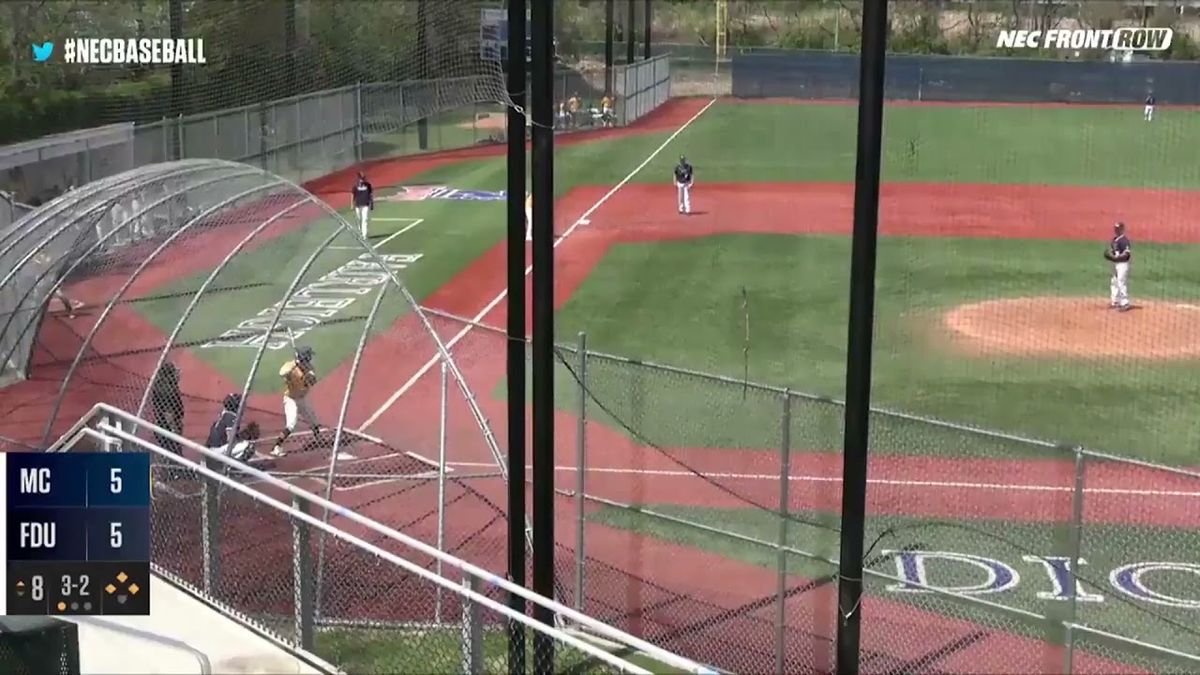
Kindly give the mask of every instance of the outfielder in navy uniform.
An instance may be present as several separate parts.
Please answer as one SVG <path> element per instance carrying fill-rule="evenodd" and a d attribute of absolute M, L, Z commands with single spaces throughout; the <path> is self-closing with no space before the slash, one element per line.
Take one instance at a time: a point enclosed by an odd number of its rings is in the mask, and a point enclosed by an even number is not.
<path fill-rule="evenodd" d="M 368 229 L 369 213 L 373 208 L 374 204 L 373 195 L 373 187 L 361 171 L 357 175 L 357 180 L 352 190 L 353 202 L 363 238 L 368 238 Z"/>
<path fill-rule="evenodd" d="M 690 193 L 693 183 L 694 171 L 692 165 L 689 164 L 684 156 L 680 156 L 679 163 L 674 169 L 674 182 L 677 188 L 677 201 L 678 211 L 681 215 L 690 213 Z"/>
<path fill-rule="evenodd" d="M 1152 92 L 1147 95 L 1145 100 L 1144 117 L 1144 121 L 1152 121 L 1155 105 L 1156 103 L 1154 94 Z"/>
<path fill-rule="evenodd" d="M 1114 264 L 1110 284 L 1110 307 L 1122 312 L 1131 309 L 1128 293 L 1128 276 L 1131 259 L 1131 243 L 1125 232 L 1125 223 L 1117 222 L 1114 227 L 1114 235 L 1104 254 L 1105 259 Z"/>

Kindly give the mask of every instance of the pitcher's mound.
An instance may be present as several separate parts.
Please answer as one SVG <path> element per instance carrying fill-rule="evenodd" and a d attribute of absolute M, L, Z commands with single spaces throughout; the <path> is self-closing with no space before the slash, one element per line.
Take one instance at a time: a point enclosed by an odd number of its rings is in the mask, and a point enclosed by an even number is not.
<path fill-rule="evenodd" d="M 945 315 L 945 322 L 958 344 L 974 353 L 985 354 L 1056 356 L 1087 358 L 1119 357 L 1154 359 L 1173 359 L 1200 357 L 1200 306 L 1179 302 L 1139 302 L 1127 313 L 1110 309 L 1106 298 L 1039 297 L 996 300 L 959 306 Z"/>

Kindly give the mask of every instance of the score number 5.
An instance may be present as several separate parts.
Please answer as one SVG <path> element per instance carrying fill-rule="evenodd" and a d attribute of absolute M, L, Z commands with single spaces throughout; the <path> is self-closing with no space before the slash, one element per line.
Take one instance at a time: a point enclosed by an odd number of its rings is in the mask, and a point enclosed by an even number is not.
<path fill-rule="evenodd" d="M 123 538 L 120 522 L 112 522 L 110 525 L 109 539 L 111 548 L 116 549 L 121 549 L 123 542 Z M 115 467 L 110 469 L 110 492 L 113 494 L 120 494 L 123 488 L 123 482 L 121 474 L 121 468 Z"/>

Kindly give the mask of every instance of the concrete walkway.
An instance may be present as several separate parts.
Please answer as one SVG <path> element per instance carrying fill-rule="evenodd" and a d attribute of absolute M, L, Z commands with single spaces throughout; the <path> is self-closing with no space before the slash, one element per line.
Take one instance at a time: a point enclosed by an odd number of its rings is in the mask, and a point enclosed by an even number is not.
<path fill-rule="evenodd" d="M 59 617 L 75 622 L 79 628 L 81 675 L 108 675 L 114 673 L 146 675 L 265 674 L 291 674 L 316 675 L 322 673 L 158 577 L 154 575 L 151 582 L 151 615 L 140 617 Z"/>

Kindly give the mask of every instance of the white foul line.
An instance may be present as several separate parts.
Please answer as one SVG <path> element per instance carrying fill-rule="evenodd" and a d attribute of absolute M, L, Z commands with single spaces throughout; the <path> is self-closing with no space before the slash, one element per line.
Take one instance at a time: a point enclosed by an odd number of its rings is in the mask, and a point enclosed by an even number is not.
<path fill-rule="evenodd" d="M 988 490 L 1023 492 L 1073 492 L 1075 487 L 1066 485 L 1010 484 L 978 482 L 880 479 L 869 479 L 867 484 L 890 486 L 931 488 Z M 1161 490 L 1128 488 L 1084 488 L 1084 493 L 1142 496 L 1184 497 L 1189 498 L 1200 497 L 1200 491 Z M 669 477 L 698 477 L 694 472 L 679 470 L 661 470 L 593 467 L 589 465 L 586 469 L 587 474 L 605 474 L 638 475 Z M 702 472 L 702 478 L 779 481 L 779 474 Z M 839 476 L 790 475 L 790 481 L 822 483 L 841 483 L 843 479 Z M 495 463 L 479 462 L 447 462 L 448 466 L 471 468 L 494 467 Z M 556 471 L 575 473 L 577 466 L 555 466 Z M 527 466 L 527 471 L 533 467 Z"/>
<path fill-rule="evenodd" d="M 401 235 L 412 229 L 423 222 L 424 219 L 396 218 L 398 219 L 379 219 L 382 220 L 410 221 L 410 224 L 393 233 L 376 243 L 371 245 L 371 250 L 376 250 Z M 360 250 L 359 246 L 330 246 L 329 249 L 346 250 Z"/>
<path fill-rule="evenodd" d="M 586 211 L 566 230 L 553 243 L 555 249 L 582 224 L 588 223 L 591 215 L 627 184 L 675 139 L 716 102 L 715 97 L 677 129 L 636 167 Z M 440 354 L 435 354 L 412 376 L 386 400 L 382 406 L 358 427 L 359 432 L 366 429 L 380 417 L 423 376 L 440 361 Z M 506 298 L 507 294 L 506 288 L 487 304 L 467 325 L 454 335 L 444 345 L 447 351 L 453 347 Z M 524 269 L 524 275 L 528 276 L 532 270 L 532 264 Z"/>

